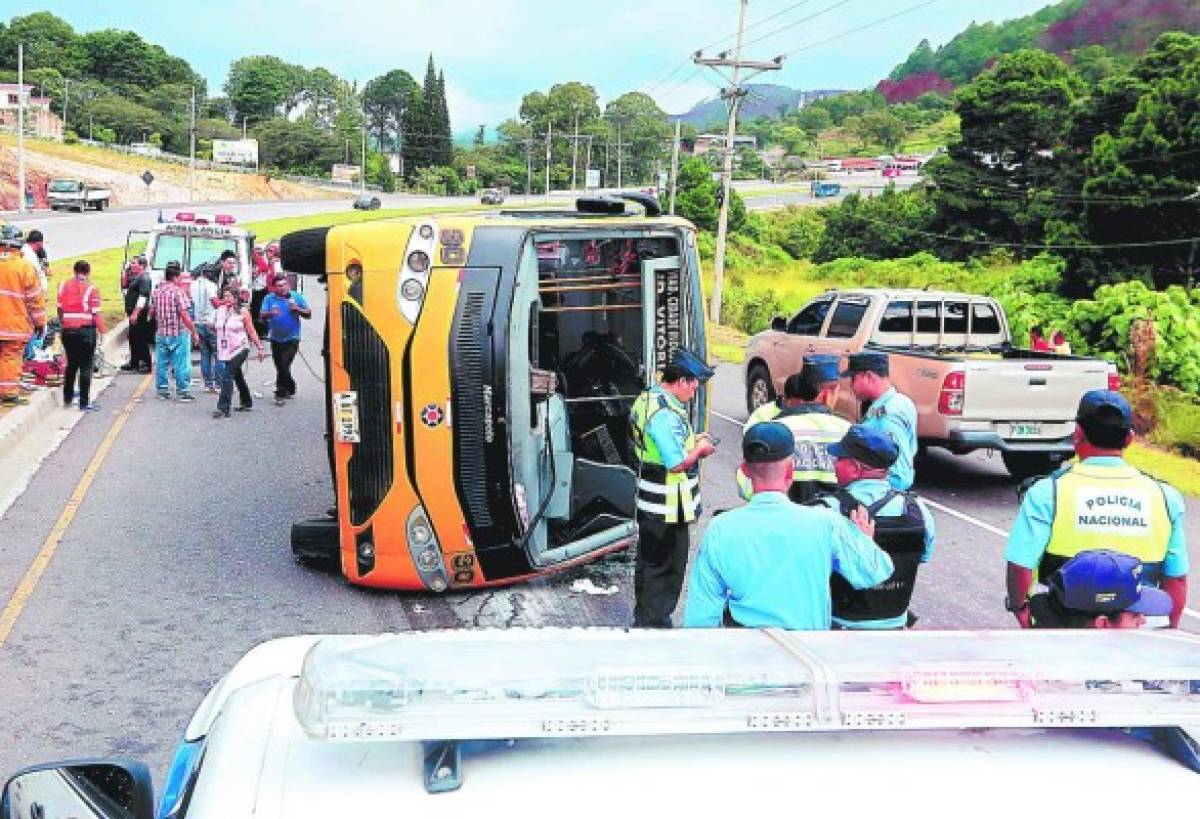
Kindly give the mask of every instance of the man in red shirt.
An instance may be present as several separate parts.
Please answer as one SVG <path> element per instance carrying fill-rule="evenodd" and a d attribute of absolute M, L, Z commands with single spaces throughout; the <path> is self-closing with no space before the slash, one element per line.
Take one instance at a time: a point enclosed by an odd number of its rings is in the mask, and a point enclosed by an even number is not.
<path fill-rule="evenodd" d="M 101 296 L 99 291 L 90 281 L 91 266 L 85 259 L 74 263 L 74 277 L 61 285 L 58 292 L 58 313 L 62 326 L 62 342 L 67 359 L 63 390 L 63 406 L 70 406 L 74 401 L 77 379 L 80 411 L 95 412 L 100 408 L 89 400 L 95 350 L 99 335 L 105 331 L 101 310 Z"/>

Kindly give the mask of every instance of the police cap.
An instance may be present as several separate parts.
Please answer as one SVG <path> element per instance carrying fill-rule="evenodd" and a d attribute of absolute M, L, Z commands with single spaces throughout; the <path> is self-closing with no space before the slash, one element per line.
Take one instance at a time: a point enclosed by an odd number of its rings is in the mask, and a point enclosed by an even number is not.
<path fill-rule="evenodd" d="M 864 351 L 849 355 L 846 370 L 841 373 L 841 377 L 852 377 L 855 373 L 872 372 L 884 376 L 888 376 L 890 371 L 888 354 L 874 351 Z"/>
<path fill-rule="evenodd" d="M 827 449 L 830 455 L 836 458 L 848 458 L 877 469 L 888 469 L 895 463 L 899 456 L 897 445 L 885 434 L 873 428 L 861 424 L 850 427 L 841 441 L 829 445 Z"/>
<path fill-rule="evenodd" d="M 1108 390 L 1093 390 L 1084 394 L 1079 405 L 1076 418 L 1078 422 L 1088 424 L 1095 423 L 1116 429 L 1129 430 L 1133 428 L 1133 415 L 1131 406 L 1120 393 Z"/>
<path fill-rule="evenodd" d="M 1169 615 L 1174 607 L 1171 597 L 1162 590 L 1145 585 L 1141 582 L 1142 564 L 1136 557 L 1110 550 L 1089 550 L 1078 554 L 1062 566 L 1050 581 L 1051 592 L 1065 608 L 1091 613 L 1100 614 L 1127 611 L 1153 616 Z"/>
<path fill-rule="evenodd" d="M 792 432 L 783 424 L 772 420 L 755 424 L 745 433 L 742 443 L 743 456 L 745 463 L 768 463 L 780 461 L 793 456 L 795 442 Z"/>
<path fill-rule="evenodd" d="M 836 355 L 805 355 L 800 375 L 802 379 L 812 387 L 817 388 L 825 384 L 838 381 L 839 375 L 839 360 Z"/>
<path fill-rule="evenodd" d="M 695 378 L 703 382 L 708 380 L 715 374 L 715 370 L 691 351 L 681 347 L 675 350 L 670 363 L 686 377 Z"/>

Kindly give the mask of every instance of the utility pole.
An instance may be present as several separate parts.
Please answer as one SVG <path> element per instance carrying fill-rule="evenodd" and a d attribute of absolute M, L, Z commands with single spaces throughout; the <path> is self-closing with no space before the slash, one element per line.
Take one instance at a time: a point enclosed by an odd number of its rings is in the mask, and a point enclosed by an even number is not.
<path fill-rule="evenodd" d="M 592 147 L 593 135 L 587 135 L 587 145 L 584 186 L 586 190 L 587 187 L 587 179 L 591 169 Z"/>
<path fill-rule="evenodd" d="M 728 59 L 728 52 L 720 52 L 716 58 L 703 58 L 701 50 L 695 53 L 692 60 L 695 64 L 712 68 L 730 68 L 729 86 L 723 90 L 721 96 L 728 104 L 728 117 L 724 149 L 722 179 L 722 195 L 713 265 L 713 290 L 710 308 L 710 319 L 715 323 L 720 320 L 726 247 L 728 227 L 728 214 L 738 107 L 747 92 L 742 87 L 742 83 L 762 72 L 781 69 L 783 60 L 782 55 L 769 62 L 743 60 L 743 47 L 748 0 L 740 0 L 738 32 L 733 59 Z M 743 76 L 742 69 L 748 69 L 751 73 Z"/>
<path fill-rule="evenodd" d="M 623 170 L 622 157 L 623 153 L 622 149 L 621 132 L 621 120 L 617 121 L 617 140 L 616 144 L 617 154 L 617 189 L 623 188 Z"/>
<path fill-rule="evenodd" d="M 64 143 L 68 129 L 68 118 L 69 96 L 69 78 L 64 78 L 64 98 L 62 124 L 62 130 L 64 141 Z"/>
<path fill-rule="evenodd" d="M 546 136 L 545 141 L 546 156 L 545 175 L 545 196 L 548 201 L 550 197 L 551 183 L 552 142 L 552 121 L 548 119 Z"/>
<path fill-rule="evenodd" d="M 669 209 L 669 214 L 674 215 L 676 211 L 676 203 L 677 181 L 679 158 L 681 134 L 681 120 L 677 120 L 674 137 L 672 151 L 670 182 Z"/>
<path fill-rule="evenodd" d="M 26 96 L 23 80 L 23 43 L 18 43 L 18 177 L 17 181 L 18 193 L 18 213 L 26 213 L 26 174 L 24 141 L 25 133 L 25 104 Z"/>
<path fill-rule="evenodd" d="M 366 172 L 367 150 L 367 136 L 365 120 L 362 131 L 362 144 L 361 153 L 362 161 L 360 172 L 360 192 L 365 192 L 366 188 L 366 183 L 365 178 Z"/>
<path fill-rule="evenodd" d="M 195 188 L 195 157 L 196 135 L 196 107 L 195 88 L 193 84 L 191 89 L 190 108 L 189 151 L 189 203 L 194 202 Z"/>
<path fill-rule="evenodd" d="M 532 137 L 524 140 L 526 150 L 527 168 L 527 179 L 525 189 L 525 196 L 526 204 L 528 204 L 531 193 L 532 167 L 532 152 L 533 140 Z"/>
<path fill-rule="evenodd" d="M 579 112 L 576 108 L 574 122 L 574 133 L 572 143 L 572 165 L 571 188 L 572 192 L 576 191 L 577 179 L 578 153 L 579 131 Z"/>

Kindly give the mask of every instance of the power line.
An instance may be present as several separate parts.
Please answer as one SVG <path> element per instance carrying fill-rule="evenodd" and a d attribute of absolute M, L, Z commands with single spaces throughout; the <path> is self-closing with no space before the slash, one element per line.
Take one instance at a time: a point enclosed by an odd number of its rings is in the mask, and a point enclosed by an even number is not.
<path fill-rule="evenodd" d="M 847 4 L 853 0 L 840 0 L 829 6 L 800 19 L 794 22 L 749 41 L 744 45 L 750 45 L 758 43 L 799 26 L 816 18 Z"/>
<path fill-rule="evenodd" d="M 794 55 L 798 53 L 830 43 L 851 35 L 877 26 L 912 12 L 930 6 L 942 0 L 926 0 L 926 1 L 906 8 L 892 14 L 819 41 L 807 44 L 784 54 L 785 57 Z"/>
<path fill-rule="evenodd" d="M 767 17 L 747 25 L 744 31 L 749 31 L 778 18 L 797 8 L 808 4 L 814 0 L 800 0 Z M 666 83 L 683 68 L 690 63 L 692 58 L 688 56 L 679 63 L 664 77 L 644 92 L 649 95 Z M 736 34 L 732 34 L 700 47 L 701 51 L 710 49 L 736 39 Z"/>
<path fill-rule="evenodd" d="M 973 239 L 928 231 L 853 213 L 842 214 L 848 218 L 893 229 L 898 229 L 926 237 L 965 244 L 1031 250 L 1104 250 L 1130 248 L 1141 248 L 1184 245 L 1200 241 L 1200 236 L 1176 239 L 1102 244 L 1036 244 L 1016 242 L 1009 242 L 981 239 Z"/>

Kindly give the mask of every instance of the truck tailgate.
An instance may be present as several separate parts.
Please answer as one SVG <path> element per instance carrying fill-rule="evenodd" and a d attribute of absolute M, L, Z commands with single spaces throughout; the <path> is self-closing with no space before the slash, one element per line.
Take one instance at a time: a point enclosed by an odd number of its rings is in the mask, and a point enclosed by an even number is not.
<path fill-rule="evenodd" d="M 963 362 L 966 373 L 962 419 L 1019 422 L 1029 421 L 1066 422 L 1073 420 L 1081 395 L 1090 390 L 1107 388 L 1109 366 L 1105 361 L 1063 357 L 1059 359 L 1041 358 L 1037 359 L 965 358 Z"/>

